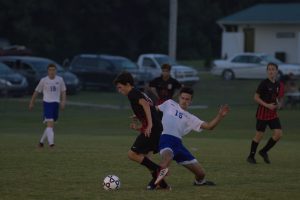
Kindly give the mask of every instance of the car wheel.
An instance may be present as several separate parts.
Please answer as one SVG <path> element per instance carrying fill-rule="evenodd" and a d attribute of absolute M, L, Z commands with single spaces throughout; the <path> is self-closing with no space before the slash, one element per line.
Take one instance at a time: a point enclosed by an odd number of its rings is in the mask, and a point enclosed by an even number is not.
<path fill-rule="evenodd" d="M 235 77 L 234 72 L 231 70 L 225 70 L 224 72 L 223 70 L 222 76 L 224 80 L 233 80 Z"/>

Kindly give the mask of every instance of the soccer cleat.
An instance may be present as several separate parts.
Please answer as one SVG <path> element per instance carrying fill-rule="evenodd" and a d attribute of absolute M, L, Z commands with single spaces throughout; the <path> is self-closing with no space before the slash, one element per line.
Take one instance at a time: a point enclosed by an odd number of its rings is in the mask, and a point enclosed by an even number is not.
<path fill-rule="evenodd" d="M 44 146 L 44 144 L 40 142 L 38 145 L 38 148 L 43 148 Z"/>
<path fill-rule="evenodd" d="M 247 162 L 248 162 L 252 164 L 256 164 L 257 163 L 255 158 L 251 156 L 248 156 L 247 158 Z"/>
<path fill-rule="evenodd" d="M 157 189 L 164 190 L 173 190 L 170 188 L 172 187 L 168 185 L 164 179 L 158 184 L 159 185 L 155 188 Z"/>
<path fill-rule="evenodd" d="M 204 180 L 200 182 L 195 180 L 194 183 L 195 186 L 215 186 L 216 184 L 214 182 L 210 181 Z"/>
<path fill-rule="evenodd" d="M 156 185 L 154 183 L 156 179 L 155 177 L 153 178 L 152 179 L 148 184 L 146 188 L 148 190 L 152 190 L 156 189 Z"/>
<path fill-rule="evenodd" d="M 270 161 L 267 153 L 262 151 L 261 149 L 259 152 L 260 157 L 261 155 L 265 163 L 270 164 Z"/>
<path fill-rule="evenodd" d="M 159 170 L 157 178 L 154 184 L 156 185 L 162 181 L 163 179 L 167 174 L 169 170 L 168 168 L 162 168 L 164 169 L 160 169 L 160 172 Z"/>

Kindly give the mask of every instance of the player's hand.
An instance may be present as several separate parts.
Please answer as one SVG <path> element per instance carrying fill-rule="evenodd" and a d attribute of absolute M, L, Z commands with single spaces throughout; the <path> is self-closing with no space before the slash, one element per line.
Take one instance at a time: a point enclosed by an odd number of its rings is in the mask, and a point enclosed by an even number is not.
<path fill-rule="evenodd" d="M 267 108 L 271 110 L 274 110 L 278 108 L 279 107 L 275 104 L 267 104 Z"/>
<path fill-rule="evenodd" d="M 61 110 L 64 110 L 65 108 L 65 102 L 61 102 L 60 104 Z"/>
<path fill-rule="evenodd" d="M 152 127 L 152 123 L 151 125 L 148 125 L 144 132 L 144 133 L 146 137 L 150 137 Z"/>
<path fill-rule="evenodd" d="M 29 110 L 31 111 L 33 109 L 34 105 L 31 101 L 29 104 Z"/>
<path fill-rule="evenodd" d="M 226 113 L 228 113 L 230 109 L 228 105 L 226 103 L 225 105 L 221 105 L 219 110 L 219 114 L 222 118 L 223 117 L 226 115 L 228 114 Z"/>
<path fill-rule="evenodd" d="M 130 128 L 134 130 L 140 130 L 141 126 L 140 126 L 136 123 L 135 122 L 131 122 L 130 124 Z"/>

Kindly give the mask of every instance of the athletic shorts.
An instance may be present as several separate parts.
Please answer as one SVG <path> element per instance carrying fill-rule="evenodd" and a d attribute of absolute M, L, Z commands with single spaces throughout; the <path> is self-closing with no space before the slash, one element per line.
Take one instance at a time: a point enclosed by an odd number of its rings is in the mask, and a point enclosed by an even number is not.
<path fill-rule="evenodd" d="M 173 159 L 174 160 L 179 164 L 186 165 L 186 164 L 190 164 L 198 162 L 192 154 L 186 149 L 182 143 L 181 139 L 178 138 L 174 136 L 166 134 L 163 134 L 162 136 L 161 134 L 159 146 L 160 154 L 165 150 L 170 150 L 172 151 L 174 156 Z"/>
<path fill-rule="evenodd" d="M 157 127 L 153 127 L 149 138 L 144 135 L 144 133 L 140 133 L 137 137 L 131 148 L 131 150 L 139 154 L 148 154 L 149 152 L 158 153 L 158 149 L 160 136 L 162 131 L 162 127 L 158 128 Z"/>
<path fill-rule="evenodd" d="M 59 103 L 57 102 L 43 102 L 44 113 L 43 114 L 44 122 L 51 121 L 57 121 L 59 112 Z"/>
<path fill-rule="evenodd" d="M 256 130 L 260 132 L 265 132 L 267 126 L 269 126 L 271 130 L 276 129 L 282 129 L 281 124 L 279 118 L 275 118 L 271 120 L 261 120 L 257 119 L 256 126 Z"/>

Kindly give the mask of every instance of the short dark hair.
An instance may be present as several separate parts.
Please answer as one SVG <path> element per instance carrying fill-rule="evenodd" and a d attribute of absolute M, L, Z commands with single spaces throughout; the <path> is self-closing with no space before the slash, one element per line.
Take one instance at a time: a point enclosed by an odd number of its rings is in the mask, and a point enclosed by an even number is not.
<path fill-rule="evenodd" d="M 275 63 L 270 62 L 270 63 L 267 64 L 267 70 L 269 66 L 275 66 L 275 67 L 278 71 L 278 65 Z"/>
<path fill-rule="evenodd" d="M 179 95 L 180 94 L 185 93 L 189 94 L 193 97 L 194 92 L 192 88 L 188 87 L 185 87 L 181 88 Z"/>
<path fill-rule="evenodd" d="M 117 76 L 113 82 L 115 86 L 116 85 L 119 83 L 123 85 L 126 85 L 128 82 L 132 87 L 134 84 L 134 80 L 132 76 L 129 72 L 123 72 Z"/>
<path fill-rule="evenodd" d="M 50 63 L 47 67 L 47 69 L 54 67 L 56 70 L 57 68 L 57 67 L 54 63 Z"/>
<path fill-rule="evenodd" d="M 161 67 L 162 71 L 163 69 L 167 69 L 169 72 L 171 69 L 171 65 L 166 63 L 164 65 L 163 63 Z"/>

